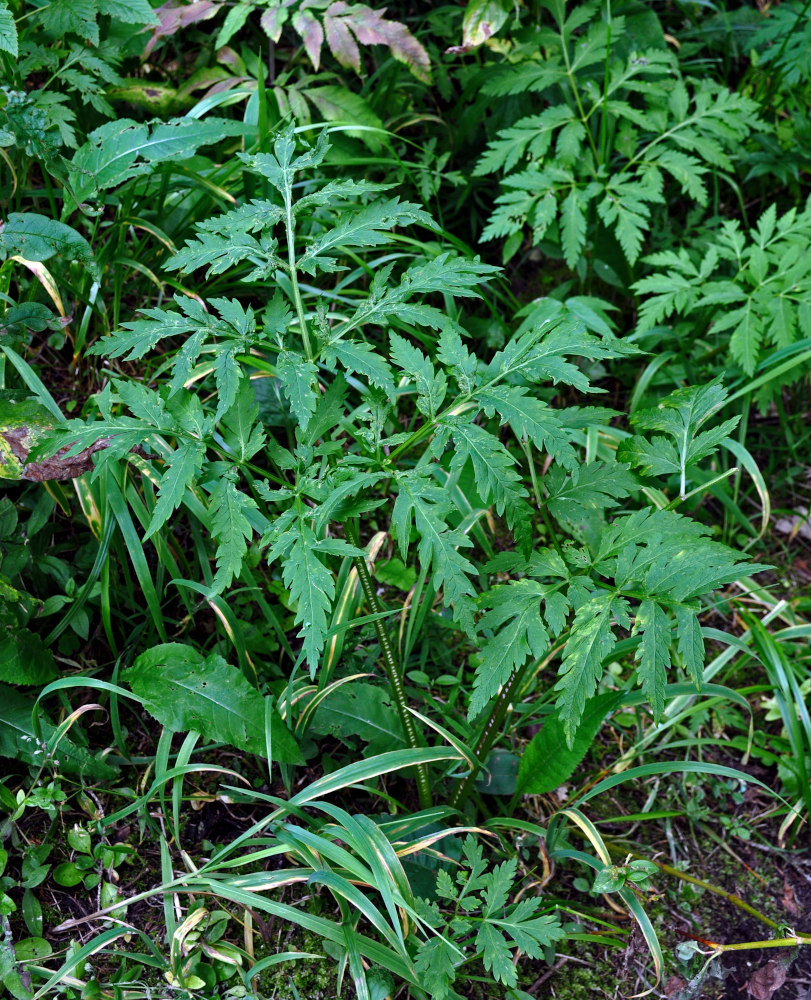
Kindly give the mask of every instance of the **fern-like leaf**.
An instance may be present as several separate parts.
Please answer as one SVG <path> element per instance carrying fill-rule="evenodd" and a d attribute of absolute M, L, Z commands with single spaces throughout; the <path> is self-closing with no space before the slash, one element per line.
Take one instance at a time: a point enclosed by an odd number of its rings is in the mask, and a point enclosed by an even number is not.
<path fill-rule="evenodd" d="M 243 559 L 247 551 L 247 543 L 253 535 L 253 529 L 246 516 L 247 511 L 256 509 L 256 502 L 236 487 L 233 476 L 227 476 L 219 481 L 212 493 L 210 501 L 211 521 L 211 532 L 218 544 L 216 555 L 217 571 L 211 589 L 211 593 L 218 593 L 227 588 L 231 582 L 241 571 Z"/>
<path fill-rule="evenodd" d="M 397 476 L 398 494 L 392 514 L 392 522 L 403 558 L 407 555 L 412 523 L 416 526 L 420 539 L 418 546 L 419 557 L 423 566 L 431 565 L 433 570 L 432 581 L 437 592 L 443 591 L 445 605 L 452 607 L 456 618 L 467 632 L 472 632 L 474 606 L 471 598 L 475 591 L 470 576 L 476 569 L 458 550 L 473 547 L 470 539 L 461 531 L 450 528 L 444 518 L 451 506 L 445 491 L 434 485 L 424 475 L 408 471 Z"/>
<path fill-rule="evenodd" d="M 469 718 L 473 719 L 479 714 L 518 668 L 522 668 L 530 655 L 540 657 L 548 647 L 549 636 L 541 615 L 541 605 L 549 587 L 534 580 L 524 579 L 491 589 L 482 601 L 489 609 L 478 622 L 478 628 L 483 631 L 493 630 L 494 636 L 483 645 L 481 662 L 477 668 L 468 711 Z"/>
<path fill-rule="evenodd" d="M 616 641 L 613 629 L 614 620 L 624 628 L 630 628 L 629 605 L 626 599 L 614 593 L 600 593 L 580 605 L 575 614 L 571 636 L 566 645 L 555 689 L 560 692 L 556 702 L 559 717 L 563 723 L 568 742 L 571 746 L 587 700 L 593 696 L 603 671 L 603 662 L 613 649 Z"/>
<path fill-rule="evenodd" d="M 201 468 L 205 453 L 205 446 L 199 441 L 187 439 L 181 441 L 167 461 L 167 468 L 159 481 L 158 496 L 147 531 L 144 536 L 145 541 L 163 526 L 180 503 L 185 492 Z"/>

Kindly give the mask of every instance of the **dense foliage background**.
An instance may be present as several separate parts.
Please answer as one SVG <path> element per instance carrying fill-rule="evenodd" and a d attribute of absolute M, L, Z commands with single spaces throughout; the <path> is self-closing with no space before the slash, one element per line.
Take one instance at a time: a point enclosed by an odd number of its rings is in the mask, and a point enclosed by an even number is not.
<path fill-rule="evenodd" d="M 535 996 L 806 997 L 811 743 L 808 585 L 811 331 L 811 5 L 562 0 L 370 5 L 334 0 L 0 0 L 0 711 L 0 983 L 14 999 L 177 997 L 529 998 Z"/>

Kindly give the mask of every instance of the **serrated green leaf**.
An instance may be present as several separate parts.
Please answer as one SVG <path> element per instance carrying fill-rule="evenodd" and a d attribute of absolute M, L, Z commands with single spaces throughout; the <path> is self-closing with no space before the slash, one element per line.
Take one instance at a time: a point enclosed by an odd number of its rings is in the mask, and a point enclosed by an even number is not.
<path fill-rule="evenodd" d="M 503 423 L 509 423 L 518 438 L 527 438 L 541 451 L 546 451 L 567 468 L 576 468 L 577 457 L 557 414 L 541 400 L 528 394 L 529 390 L 521 386 L 501 385 L 492 385 L 477 391 L 476 397 L 489 417 L 497 411 Z"/>
<path fill-rule="evenodd" d="M 219 593 L 230 585 L 232 579 L 240 574 L 244 557 L 247 551 L 247 542 L 252 538 L 253 530 L 245 511 L 255 510 L 257 506 L 255 501 L 237 488 L 232 479 L 225 478 L 220 480 L 211 495 L 209 508 L 211 515 L 211 532 L 218 544 L 216 556 L 217 572 L 211 587 L 211 593 Z"/>
<path fill-rule="evenodd" d="M 89 354 L 113 357 L 123 357 L 127 360 L 138 360 L 147 354 L 163 337 L 184 336 L 195 331 L 198 323 L 190 317 L 177 312 L 155 308 L 141 311 L 141 315 L 149 318 L 125 322 L 112 336 L 101 339 L 87 349 Z"/>
<path fill-rule="evenodd" d="M 432 937 L 420 945 L 414 964 L 422 986 L 434 1000 L 445 1000 L 449 996 L 450 988 L 456 977 L 456 963 L 458 956 L 452 944 L 441 937 Z"/>
<path fill-rule="evenodd" d="M 622 441 L 617 450 L 617 458 L 622 462 L 640 469 L 644 475 L 662 476 L 680 473 L 681 469 L 679 454 L 673 442 L 664 437 L 657 435 L 649 439 L 636 435 Z"/>
<path fill-rule="evenodd" d="M 407 553 L 411 529 L 412 519 L 420 538 L 418 545 L 419 558 L 423 566 L 431 565 L 433 570 L 432 580 L 436 591 L 443 590 L 445 605 L 453 607 L 455 617 L 468 632 L 473 630 L 473 606 L 471 598 L 475 590 L 469 577 L 476 569 L 457 549 L 472 547 L 472 543 L 463 532 L 449 528 L 444 518 L 450 506 L 446 492 L 418 473 L 403 473 L 396 478 L 399 490 L 392 514 L 392 521 L 403 559 Z"/>
<path fill-rule="evenodd" d="M 167 461 L 167 468 L 159 482 L 158 497 L 149 526 L 144 536 L 145 541 L 163 526 L 180 503 L 186 490 L 200 469 L 205 455 L 205 446 L 199 441 L 186 439 L 180 442 Z"/>
<path fill-rule="evenodd" d="M 527 492 L 521 483 L 515 460 L 497 438 L 476 424 L 461 421 L 452 424 L 452 432 L 455 448 L 450 467 L 453 473 L 457 473 L 469 459 L 473 467 L 477 488 L 484 502 L 489 502 L 492 497 L 499 515 L 506 511 L 509 527 L 514 528 L 518 519 L 531 520 L 532 512 L 525 500 Z"/>
<path fill-rule="evenodd" d="M 543 794 L 553 791 L 566 782 L 581 762 L 593 744 L 606 716 L 620 704 L 622 697 L 619 693 L 610 692 L 592 697 L 588 700 L 571 744 L 567 739 L 563 722 L 557 714 L 547 716 L 540 731 L 532 739 L 522 755 L 518 774 L 517 791 L 522 794 Z"/>
<path fill-rule="evenodd" d="M 315 411 L 317 400 L 316 384 L 317 366 L 298 353 L 285 350 L 279 354 L 276 363 L 276 371 L 294 414 L 302 431 L 306 431 L 310 418 Z"/>
<path fill-rule="evenodd" d="M 215 49 L 218 50 L 227 45 L 235 34 L 240 31 L 246 22 L 249 15 L 253 10 L 252 5 L 248 2 L 241 2 L 230 8 L 227 13 L 214 44 Z"/>
<path fill-rule="evenodd" d="M 112 383 L 120 400 L 125 404 L 132 414 L 150 428 L 163 428 L 167 423 L 171 423 L 165 412 L 163 399 L 153 390 L 142 384 L 121 379 L 113 379 Z"/>
<path fill-rule="evenodd" d="M 698 688 L 702 682 L 705 652 L 703 637 L 697 614 L 693 609 L 678 604 L 675 609 L 678 634 L 678 650 L 685 670 Z"/>
<path fill-rule="evenodd" d="M 18 36 L 15 22 L 13 17 L 4 0 L 0 4 L 0 51 L 4 51 L 10 54 L 15 59 L 18 54 Z"/>
<path fill-rule="evenodd" d="M 753 302 L 750 298 L 744 306 L 727 314 L 723 323 L 717 321 L 713 327 L 717 333 L 734 325 L 734 330 L 729 343 L 731 355 L 741 366 L 747 374 L 751 376 L 755 370 L 764 333 L 764 326 L 763 319 L 753 307 Z"/>
<path fill-rule="evenodd" d="M 664 695 L 667 678 L 667 671 L 670 667 L 671 624 L 667 615 L 657 603 L 649 599 L 642 602 L 636 612 L 633 634 L 641 634 L 642 638 L 636 654 L 641 685 L 652 707 L 654 719 L 659 719 L 664 709 Z"/>
<path fill-rule="evenodd" d="M 498 928 L 512 939 L 522 953 L 532 958 L 540 958 L 543 954 L 543 950 L 558 941 L 565 939 L 567 933 L 560 924 L 557 915 L 551 914 L 535 915 L 537 910 L 537 901 L 531 898 L 525 898 L 512 908 L 506 917 L 492 921 Z"/>
<path fill-rule="evenodd" d="M 168 270 L 178 270 L 187 273 L 207 265 L 206 277 L 222 273 L 246 260 L 255 264 L 255 270 L 247 277 L 251 280 L 267 274 L 282 263 L 276 254 L 275 243 L 262 243 L 247 233 L 224 235 L 200 232 L 195 240 L 186 240 L 186 246 L 171 257 L 164 265 Z"/>
<path fill-rule="evenodd" d="M 685 493 L 688 467 L 716 452 L 718 445 L 735 429 L 741 417 L 731 418 L 711 430 L 699 432 L 700 428 L 723 407 L 727 394 L 719 376 L 703 386 L 679 388 L 663 399 L 656 408 L 639 411 L 632 416 L 632 423 L 642 430 L 661 430 L 672 438 L 672 442 L 656 436 L 650 444 L 638 436 L 622 443 L 618 450 L 618 457 L 640 466 L 652 474 L 664 474 L 670 471 L 678 471 L 681 477 L 681 495 Z"/>
<path fill-rule="evenodd" d="M 283 580 L 290 593 L 291 600 L 296 606 L 295 624 L 300 625 L 299 637 L 303 640 L 304 657 L 313 679 L 318 669 L 328 627 L 328 617 L 335 591 L 334 577 L 317 555 L 318 543 L 310 527 L 300 518 L 289 532 L 289 538 L 285 544 L 290 547 L 283 565 Z"/>
<path fill-rule="evenodd" d="M 36 13 L 46 30 L 59 38 L 71 32 L 95 46 L 99 44 L 99 31 L 97 21 L 99 10 L 98 0 L 52 0 Z"/>
<path fill-rule="evenodd" d="M 574 269 L 582 253 L 585 242 L 586 228 L 586 219 L 577 189 L 573 187 L 561 205 L 561 242 L 566 263 L 569 268 Z"/>
<path fill-rule="evenodd" d="M 240 345 L 236 344 L 229 347 L 218 346 L 214 366 L 214 373 L 217 390 L 217 404 L 214 417 L 216 422 L 230 409 L 236 398 L 239 387 L 243 378 L 242 368 L 236 357 Z"/>
<path fill-rule="evenodd" d="M 407 202 L 401 203 L 397 197 L 389 200 L 376 202 L 339 222 L 336 226 L 312 241 L 297 262 L 297 267 L 309 274 L 313 274 L 328 261 L 330 252 L 339 247 L 359 247 L 366 248 L 383 245 L 391 241 L 390 231 L 397 227 L 419 223 L 430 229 L 434 227 L 433 220 L 419 206 Z"/>
<path fill-rule="evenodd" d="M 390 333 L 390 353 L 393 363 L 413 378 L 419 394 L 417 404 L 419 410 L 431 419 L 435 416 L 443 402 L 447 391 L 447 380 L 442 372 L 436 372 L 432 363 L 420 350 L 395 333 Z"/>
<path fill-rule="evenodd" d="M 582 604 L 576 612 L 570 638 L 566 645 L 555 689 L 559 694 L 556 703 L 558 714 L 563 724 L 568 746 L 572 747 L 587 702 L 594 694 L 603 669 L 602 664 L 613 648 L 616 641 L 612 628 L 614 616 L 618 616 L 626 626 L 630 624 L 628 617 L 629 604 L 625 599 L 615 594 L 601 593 Z"/>
<path fill-rule="evenodd" d="M 568 475 L 560 468 L 551 468 L 545 479 L 549 509 L 555 518 L 575 520 L 584 511 L 609 509 L 617 505 L 618 500 L 626 497 L 639 487 L 635 477 L 629 473 L 627 465 L 617 463 L 609 464 L 597 461 L 575 467 Z"/>
<path fill-rule="evenodd" d="M 324 356 L 327 364 L 334 368 L 336 361 L 340 363 L 348 374 L 356 373 L 365 376 L 371 384 L 383 389 L 387 396 L 393 397 L 395 389 L 391 369 L 386 361 L 370 347 L 361 342 L 340 341 L 329 344 L 324 350 Z"/>
<path fill-rule="evenodd" d="M 509 987 L 515 986 L 517 982 L 517 973 L 512 961 L 512 954 L 505 938 L 493 923 L 483 922 L 479 927 L 476 937 L 476 948 L 482 955 L 482 959 L 485 970 L 491 973 L 496 980 L 503 983 Z"/>
<path fill-rule="evenodd" d="M 541 603 L 548 589 L 546 586 L 533 580 L 524 579 L 490 589 L 481 602 L 489 608 L 478 623 L 479 630 L 500 630 L 483 645 L 481 663 L 477 668 L 468 711 L 469 718 L 476 717 L 509 679 L 515 669 L 522 667 L 530 655 L 540 657 L 548 648 L 548 634 L 541 616 Z"/>
<path fill-rule="evenodd" d="M 485 918 L 501 915 L 516 877 L 517 861 L 514 857 L 507 861 L 494 866 L 488 876 L 488 880 L 483 895 L 484 901 L 483 914 Z"/>
<path fill-rule="evenodd" d="M 100 14 L 109 16 L 125 24 L 150 25 L 160 23 L 148 0 L 99 0 L 99 10 Z"/>

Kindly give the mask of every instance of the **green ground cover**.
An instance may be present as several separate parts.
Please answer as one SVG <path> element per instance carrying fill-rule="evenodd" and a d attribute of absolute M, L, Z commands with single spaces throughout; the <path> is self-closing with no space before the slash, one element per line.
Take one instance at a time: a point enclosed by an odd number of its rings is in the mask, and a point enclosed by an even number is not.
<path fill-rule="evenodd" d="M 328 0 L 0 0 L 0 922 L 0 985 L 16 1000 L 47 998 L 494 998 L 627 996 L 801 998 L 809 995 L 811 754 L 809 549 L 811 314 L 811 4 L 797 0 L 754 5 L 623 0 L 471 0 L 466 4 L 367 4 Z"/>

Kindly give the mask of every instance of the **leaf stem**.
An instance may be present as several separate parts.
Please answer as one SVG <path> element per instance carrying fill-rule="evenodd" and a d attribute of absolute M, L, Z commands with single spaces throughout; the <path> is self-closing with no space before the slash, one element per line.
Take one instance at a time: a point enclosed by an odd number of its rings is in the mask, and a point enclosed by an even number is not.
<path fill-rule="evenodd" d="M 401 673 L 393 648 L 382 618 L 375 618 L 374 626 L 381 649 L 383 663 L 392 696 L 395 703 L 408 745 L 412 749 L 418 749 L 422 744 L 417 732 L 413 716 L 410 711 Z M 381 615 L 382 611 L 365 558 L 356 557 L 354 561 L 363 592 L 372 614 Z M 426 809 L 432 807 L 433 799 L 426 764 L 421 764 L 416 767 L 418 791 L 421 809 Z M 345 522 L 345 529 L 348 540 L 355 546 L 360 547 L 360 541 L 358 533 L 350 522 Z"/>
<path fill-rule="evenodd" d="M 537 475 L 529 442 L 521 441 L 521 445 L 528 462 L 535 499 L 549 536 L 558 555 L 565 562 L 563 551 L 556 531 L 547 510 L 542 491 Z"/>
<path fill-rule="evenodd" d="M 289 270 L 292 292 L 306 356 L 308 361 L 312 362 L 314 357 L 308 329 L 305 319 L 302 298 L 298 283 L 295 250 L 295 221 L 292 208 L 292 192 L 289 182 L 284 185 L 283 195 L 285 204 Z"/>
<path fill-rule="evenodd" d="M 736 894 L 691 875 L 663 862 L 638 853 L 610 845 L 610 849 L 616 853 L 629 854 L 633 857 L 651 860 L 662 872 L 694 885 L 723 898 L 728 902 L 775 930 L 779 930 L 782 925 L 773 920 L 744 900 Z M 806 944 L 811 943 L 810 936 L 801 932 L 797 936 L 803 938 L 802 942 L 793 940 L 789 943 L 799 943 Z M 758 947 L 777 946 L 779 945 L 759 942 L 737 947 Z M 736 946 L 718 945 L 717 947 L 729 950 Z"/>
<path fill-rule="evenodd" d="M 599 164 L 601 165 L 605 162 L 607 150 L 608 122 L 608 110 L 607 106 L 610 77 L 610 61 L 613 24 L 611 6 L 611 0 L 607 2 L 607 28 L 606 51 L 604 66 L 604 76 L 600 128 L 600 155 Z"/>

